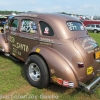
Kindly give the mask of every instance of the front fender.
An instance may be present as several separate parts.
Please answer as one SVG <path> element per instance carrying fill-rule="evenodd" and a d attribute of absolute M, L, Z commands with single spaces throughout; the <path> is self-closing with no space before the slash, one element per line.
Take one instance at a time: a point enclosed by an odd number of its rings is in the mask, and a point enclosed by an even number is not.
<path fill-rule="evenodd" d="M 33 48 L 30 53 L 30 54 L 33 53 L 37 53 L 42 56 L 45 60 L 48 66 L 48 67 L 50 74 L 50 80 L 51 82 L 55 82 L 57 84 L 59 84 L 59 82 L 54 80 L 61 79 L 61 81 L 65 81 L 63 80 L 68 81 L 69 81 L 74 83 L 74 87 L 78 87 L 78 85 L 77 80 L 73 71 L 68 63 L 63 57 L 62 55 L 61 55 L 53 49 L 49 47 L 43 46 L 38 46 L 34 48 Z M 60 85 L 63 85 L 63 83 L 61 84 L 60 82 Z"/>

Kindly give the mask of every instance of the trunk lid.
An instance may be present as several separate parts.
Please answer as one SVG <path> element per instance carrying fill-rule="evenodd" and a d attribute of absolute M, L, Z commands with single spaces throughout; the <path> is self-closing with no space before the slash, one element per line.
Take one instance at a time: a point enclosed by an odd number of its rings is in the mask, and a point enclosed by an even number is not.
<path fill-rule="evenodd" d="M 100 49 L 98 45 L 95 40 L 91 38 L 91 37 L 87 35 L 88 36 L 80 37 L 74 40 L 74 45 L 76 48 L 80 53 L 83 59 L 84 63 L 84 68 L 83 66 L 82 70 L 80 70 L 81 77 L 91 76 L 89 75 L 93 74 L 92 75 L 96 73 L 99 68 L 99 66 L 100 62 L 99 64 L 100 56 Z M 85 76 L 84 74 L 85 72 Z"/>

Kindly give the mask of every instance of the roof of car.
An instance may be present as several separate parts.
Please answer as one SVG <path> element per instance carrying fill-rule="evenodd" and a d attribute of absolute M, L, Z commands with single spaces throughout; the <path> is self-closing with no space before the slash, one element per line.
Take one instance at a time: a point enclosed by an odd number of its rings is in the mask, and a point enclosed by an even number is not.
<path fill-rule="evenodd" d="M 79 21 L 77 18 L 72 17 L 68 15 L 56 13 L 40 13 L 32 12 L 28 12 L 26 13 L 22 13 L 15 15 L 17 16 L 21 16 L 25 17 L 23 16 L 35 17 L 45 19 L 62 19 L 67 21 L 68 20 L 72 20 L 76 21 L 74 20 Z"/>
<path fill-rule="evenodd" d="M 70 31 L 66 24 L 67 20 L 68 22 L 75 21 L 80 22 L 80 20 L 76 18 L 72 17 L 68 15 L 56 13 L 40 13 L 30 12 L 26 12 L 28 13 L 23 13 L 15 15 L 19 18 L 20 17 L 24 17 L 22 19 L 28 16 L 29 17 L 33 18 L 37 18 L 37 23 L 39 21 L 43 21 L 47 23 L 52 27 L 54 32 L 58 34 L 56 35 L 61 39 L 67 39 L 73 37 L 73 35 L 72 33 L 71 35 L 72 31 Z M 79 32 L 75 32 L 75 31 L 73 32 L 79 35 L 81 34 Z M 66 34 L 67 31 L 68 34 Z"/>

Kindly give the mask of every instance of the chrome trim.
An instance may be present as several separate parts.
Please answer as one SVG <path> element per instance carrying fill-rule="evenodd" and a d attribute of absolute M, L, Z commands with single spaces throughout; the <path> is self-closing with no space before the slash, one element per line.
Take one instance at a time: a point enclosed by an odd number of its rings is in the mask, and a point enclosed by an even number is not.
<path fill-rule="evenodd" d="M 77 62 L 77 64 L 83 64 L 84 65 L 82 62 Z"/>
<path fill-rule="evenodd" d="M 52 41 L 41 40 L 40 41 L 38 37 L 34 37 L 32 38 L 23 36 L 19 36 L 19 35 L 17 36 L 21 37 L 34 40 L 39 40 L 39 42 L 44 42 L 48 43 L 61 45 L 61 43 L 54 42 Z M 16 35 L 17 34 L 14 34 L 12 35 Z"/>
<path fill-rule="evenodd" d="M 39 40 L 38 37 L 33 37 L 33 38 L 22 36 L 18 36 L 21 37 L 34 40 Z"/>
<path fill-rule="evenodd" d="M 33 38 L 22 36 L 18 35 L 20 38 L 21 37 L 34 40 L 39 40 L 38 37 L 33 37 Z M 10 33 L 13 35 L 17 36 L 17 35 L 16 33 Z"/>
<path fill-rule="evenodd" d="M 43 42 L 44 42 L 48 43 L 61 45 L 61 43 L 54 42 L 52 41 L 40 40 L 38 41 Z"/>
<path fill-rule="evenodd" d="M 97 60 L 95 61 L 99 63 L 100 61 L 100 60 Z"/>

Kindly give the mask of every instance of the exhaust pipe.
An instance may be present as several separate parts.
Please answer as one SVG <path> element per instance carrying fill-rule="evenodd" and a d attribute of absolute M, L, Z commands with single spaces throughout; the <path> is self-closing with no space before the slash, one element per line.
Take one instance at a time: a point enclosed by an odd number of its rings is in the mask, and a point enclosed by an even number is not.
<path fill-rule="evenodd" d="M 83 87 L 83 88 L 86 92 L 90 92 L 91 93 L 92 92 L 93 93 L 96 88 L 100 86 L 100 85 L 99 81 L 100 83 L 100 77 L 96 78 L 93 82 L 88 85 L 85 84 L 79 81 L 79 85 Z M 99 83 L 99 84 L 98 84 L 98 83 Z"/>

